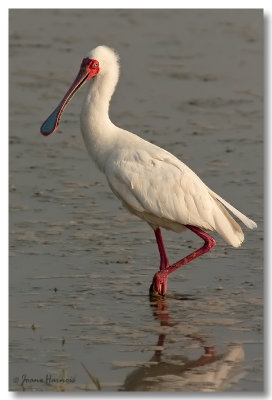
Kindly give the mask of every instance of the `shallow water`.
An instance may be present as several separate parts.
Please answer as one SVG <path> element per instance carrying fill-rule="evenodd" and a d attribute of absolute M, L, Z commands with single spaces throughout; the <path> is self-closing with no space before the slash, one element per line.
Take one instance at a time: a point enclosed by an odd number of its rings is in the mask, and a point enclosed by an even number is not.
<path fill-rule="evenodd" d="M 10 390 L 67 391 L 103 390 L 108 391 L 259 391 L 263 389 L 263 233 L 262 223 L 263 191 L 262 182 L 263 146 L 263 62 L 262 12 L 255 10 L 10 10 Z M 148 289 L 159 262 L 153 233 L 148 226 L 124 211 L 107 186 L 105 179 L 88 158 L 79 130 L 79 114 L 84 95 L 84 88 L 73 100 L 64 113 L 58 132 L 47 138 L 40 136 L 39 127 L 60 100 L 75 76 L 83 56 L 98 44 L 111 45 L 121 54 L 121 78 L 111 106 L 111 117 L 114 122 L 167 149 L 183 160 L 215 191 L 258 223 L 258 230 L 245 230 L 246 240 L 240 249 L 232 249 L 216 234 L 217 245 L 211 253 L 193 262 L 169 278 L 167 298 L 163 300 L 149 299 Z M 199 247 L 201 242 L 190 232 L 179 235 L 163 232 L 171 262 Z"/>

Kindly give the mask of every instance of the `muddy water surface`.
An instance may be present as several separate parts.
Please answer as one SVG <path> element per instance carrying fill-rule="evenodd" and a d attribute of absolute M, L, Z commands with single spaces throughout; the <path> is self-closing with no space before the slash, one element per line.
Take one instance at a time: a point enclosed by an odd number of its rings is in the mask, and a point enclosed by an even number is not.
<path fill-rule="evenodd" d="M 257 10 L 173 10 L 131 10 L 10 10 L 10 385 L 10 390 L 67 391 L 101 390 L 106 391 L 258 391 L 263 389 L 263 243 L 262 218 L 263 75 L 262 12 Z M 246 231 L 246 240 L 240 249 L 232 249 L 216 235 L 217 245 L 212 252 L 175 273 L 169 280 L 167 298 L 163 300 L 149 299 L 148 289 L 159 262 L 153 234 L 149 227 L 124 211 L 107 186 L 105 179 L 88 158 L 80 133 L 79 114 L 86 87 L 70 102 L 57 133 L 47 138 L 40 136 L 39 127 L 60 100 L 75 76 L 83 56 L 99 43 L 115 47 L 121 58 L 121 79 L 111 105 L 111 118 L 117 125 L 130 130 L 172 152 L 195 170 L 210 187 L 259 224 L 256 231 Z M 175 261 L 202 244 L 191 232 L 180 235 L 164 232 L 170 260 Z"/>

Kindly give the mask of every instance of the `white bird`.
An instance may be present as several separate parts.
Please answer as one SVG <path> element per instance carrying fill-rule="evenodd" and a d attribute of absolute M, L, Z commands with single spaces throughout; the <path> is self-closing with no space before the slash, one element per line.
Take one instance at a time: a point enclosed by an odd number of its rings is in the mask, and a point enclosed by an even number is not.
<path fill-rule="evenodd" d="M 47 136 L 57 129 L 63 110 L 74 94 L 84 83 L 93 78 L 93 82 L 89 87 L 83 106 L 80 119 L 82 135 L 89 154 L 106 177 L 110 187 L 113 192 L 131 213 L 146 221 L 154 230 L 160 255 L 160 270 L 155 274 L 150 288 L 150 292 L 162 295 L 166 294 L 168 274 L 210 250 L 216 243 L 214 239 L 203 230 L 218 232 L 226 242 L 235 247 L 239 247 L 245 238 L 241 228 L 227 210 L 228 209 L 250 229 L 255 228 L 256 223 L 244 215 L 214 192 L 186 165 L 169 152 L 144 140 L 138 136 L 114 125 L 109 118 L 109 104 L 119 78 L 119 57 L 113 49 L 105 46 L 98 46 L 89 53 L 82 61 L 78 75 L 61 102 L 41 127 L 41 133 Z M 204 240 L 204 246 L 175 263 L 170 265 L 164 246 L 160 228 L 164 228 L 176 232 L 180 232 L 186 229 L 190 229 Z"/>

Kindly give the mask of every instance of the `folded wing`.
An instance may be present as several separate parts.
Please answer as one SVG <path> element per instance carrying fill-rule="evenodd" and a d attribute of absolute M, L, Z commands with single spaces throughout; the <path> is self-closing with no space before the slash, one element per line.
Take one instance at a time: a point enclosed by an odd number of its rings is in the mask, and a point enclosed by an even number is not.
<path fill-rule="evenodd" d="M 215 230 L 230 244 L 236 247 L 240 245 L 244 238 L 243 232 L 238 224 L 227 211 L 225 207 L 229 209 L 250 228 L 256 227 L 255 223 L 249 219 L 208 188 L 194 172 L 183 163 L 169 153 L 161 149 L 155 152 L 142 150 L 138 151 L 134 149 L 131 153 L 125 152 L 109 160 L 106 169 L 106 174 L 109 184 L 113 191 L 128 209 L 144 219 L 149 215 L 163 227 L 163 221 L 167 221 L 182 225 L 193 225 L 208 230 Z"/>

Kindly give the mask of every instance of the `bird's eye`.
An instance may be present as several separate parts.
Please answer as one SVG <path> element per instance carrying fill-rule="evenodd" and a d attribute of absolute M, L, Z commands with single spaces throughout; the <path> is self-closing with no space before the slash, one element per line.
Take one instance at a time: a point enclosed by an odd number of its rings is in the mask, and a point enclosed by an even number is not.
<path fill-rule="evenodd" d="M 96 62 L 95 61 L 92 65 L 92 68 L 97 68 L 98 67 L 98 63 Z"/>

